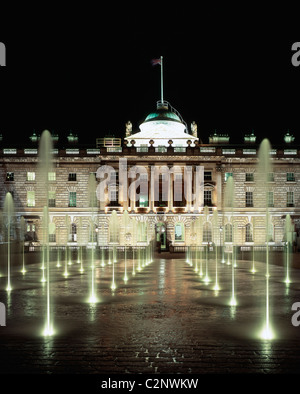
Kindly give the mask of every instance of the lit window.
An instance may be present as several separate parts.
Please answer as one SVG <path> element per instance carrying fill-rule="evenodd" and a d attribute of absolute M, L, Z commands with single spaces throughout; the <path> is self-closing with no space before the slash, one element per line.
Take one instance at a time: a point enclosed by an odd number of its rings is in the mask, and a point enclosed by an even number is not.
<path fill-rule="evenodd" d="M 231 172 L 226 172 L 225 175 L 225 183 L 231 175 L 232 177 L 233 175 L 233 173 Z"/>
<path fill-rule="evenodd" d="M 139 207 L 148 207 L 148 195 L 140 195 L 139 200 Z"/>
<path fill-rule="evenodd" d="M 27 181 L 35 181 L 35 172 L 27 172 Z"/>
<path fill-rule="evenodd" d="M 175 228 L 175 241 L 184 241 L 184 224 L 182 223 L 176 223 Z"/>
<path fill-rule="evenodd" d="M 287 194 L 287 207 L 293 207 L 294 205 L 294 192 L 290 191 L 288 191 Z"/>
<path fill-rule="evenodd" d="M 225 242 L 232 242 L 232 224 L 228 223 L 225 226 Z"/>
<path fill-rule="evenodd" d="M 210 190 L 204 190 L 204 206 L 212 206 L 212 194 Z"/>
<path fill-rule="evenodd" d="M 246 192 L 246 207 L 253 207 L 253 192 Z"/>
<path fill-rule="evenodd" d="M 252 229 L 252 227 L 250 223 L 249 222 L 246 226 L 245 239 L 246 242 L 253 242 Z"/>
<path fill-rule="evenodd" d="M 54 172 L 49 172 L 48 175 L 48 181 L 56 181 L 56 173 Z"/>
<path fill-rule="evenodd" d="M 49 226 L 49 242 L 56 242 L 56 227 L 55 223 L 50 223 Z"/>
<path fill-rule="evenodd" d="M 246 173 L 245 181 L 248 182 L 253 182 L 254 180 L 254 174 L 252 173 Z"/>
<path fill-rule="evenodd" d="M 77 227 L 75 223 L 72 223 L 70 227 L 69 240 L 69 242 L 76 242 L 77 240 Z"/>
<path fill-rule="evenodd" d="M 6 175 L 6 181 L 14 181 L 14 172 L 7 172 Z"/>
<path fill-rule="evenodd" d="M 268 207 L 274 207 L 274 193 L 270 191 L 268 193 Z"/>
<path fill-rule="evenodd" d="M 76 192 L 69 192 L 69 207 L 76 207 Z"/>
<path fill-rule="evenodd" d="M 295 178 L 294 173 L 290 172 L 289 171 L 286 175 L 286 180 L 289 182 L 294 182 L 295 180 Z"/>
<path fill-rule="evenodd" d="M 34 207 L 35 205 L 35 192 L 33 191 L 27 191 L 27 206 L 30 207 Z"/>
<path fill-rule="evenodd" d="M 48 204 L 49 207 L 55 207 L 56 205 L 56 192 L 54 191 L 49 191 L 49 195 Z"/>
<path fill-rule="evenodd" d="M 114 189 L 110 190 L 110 201 L 113 202 L 117 203 L 118 201 L 118 191 L 117 189 Z"/>
<path fill-rule="evenodd" d="M 203 242 L 212 242 L 212 233 L 211 224 L 209 222 L 205 222 L 203 226 Z"/>

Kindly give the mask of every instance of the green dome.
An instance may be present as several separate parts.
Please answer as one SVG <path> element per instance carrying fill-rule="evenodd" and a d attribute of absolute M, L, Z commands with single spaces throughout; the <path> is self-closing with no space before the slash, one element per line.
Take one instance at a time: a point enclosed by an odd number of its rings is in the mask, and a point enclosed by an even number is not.
<path fill-rule="evenodd" d="M 181 122 L 181 121 L 178 115 L 177 115 L 173 112 L 163 109 L 162 110 L 158 109 L 157 111 L 151 113 L 146 117 L 145 122 L 151 121 L 162 120 L 170 120 L 174 121 Z"/>

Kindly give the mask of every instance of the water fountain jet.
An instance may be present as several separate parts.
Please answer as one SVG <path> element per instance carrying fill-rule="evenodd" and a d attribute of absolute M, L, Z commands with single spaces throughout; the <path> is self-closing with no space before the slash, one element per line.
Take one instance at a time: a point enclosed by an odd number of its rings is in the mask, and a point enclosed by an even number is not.
<path fill-rule="evenodd" d="M 49 239 L 49 213 L 48 209 L 49 189 L 49 174 L 52 170 L 53 166 L 52 161 L 52 139 L 51 135 L 49 131 L 45 130 L 42 134 L 40 142 L 39 151 L 39 166 L 38 170 L 39 174 L 39 179 L 41 183 L 44 187 L 43 189 L 45 193 L 43 197 L 44 202 L 43 215 L 43 240 L 44 258 L 46 259 L 46 277 L 43 276 L 47 283 L 46 298 L 46 320 L 44 332 L 43 331 L 44 336 L 52 336 L 54 332 L 52 321 L 51 310 L 50 283 L 50 262 Z M 45 263 L 44 259 L 43 264 Z"/>
<path fill-rule="evenodd" d="M 14 204 L 11 192 L 7 192 L 5 197 L 4 206 L 4 222 L 6 226 L 7 230 L 7 285 L 6 289 L 9 293 L 12 289 L 11 282 L 11 246 L 10 242 L 12 226 L 13 225 L 14 213 Z"/>
<path fill-rule="evenodd" d="M 269 285 L 269 280 L 270 276 L 269 269 L 269 228 L 270 222 L 268 198 L 268 191 L 267 187 L 269 179 L 269 175 L 272 171 L 272 168 L 270 158 L 270 152 L 271 148 L 270 143 L 268 139 L 265 139 L 261 142 L 258 154 L 258 188 L 263 195 L 265 192 L 264 206 L 266 209 L 265 221 L 266 235 L 266 271 L 265 278 L 266 276 L 265 307 L 265 320 L 264 327 L 260 335 L 262 339 L 270 340 L 274 338 L 273 329 L 272 331 L 270 320 L 270 308 Z"/>

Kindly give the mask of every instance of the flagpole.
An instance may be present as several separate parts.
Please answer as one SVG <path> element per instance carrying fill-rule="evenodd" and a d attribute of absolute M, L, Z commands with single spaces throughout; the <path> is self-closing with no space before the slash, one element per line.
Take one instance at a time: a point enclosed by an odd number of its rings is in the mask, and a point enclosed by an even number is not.
<path fill-rule="evenodd" d="M 163 58 L 161 55 L 161 101 L 163 105 Z"/>

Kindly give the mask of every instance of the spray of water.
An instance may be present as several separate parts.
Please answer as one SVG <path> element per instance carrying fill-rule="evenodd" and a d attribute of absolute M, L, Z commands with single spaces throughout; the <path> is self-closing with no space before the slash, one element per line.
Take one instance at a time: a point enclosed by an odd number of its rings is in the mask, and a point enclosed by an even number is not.
<path fill-rule="evenodd" d="M 14 212 L 14 204 L 12 196 L 10 192 L 8 192 L 5 197 L 4 206 L 4 222 L 7 232 L 7 285 L 6 289 L 9 293 L 12 289 L 11 282 L 11 243 L 10 245 L 11 232 L 13 228 Z"/>
<path fill-rule="evenodd" d="M 44 251 L 43 256 L 44 257 L 43 264 L 46 262 L 46 277 L 43 272 L 43 277 L 47 283 L 46 296 L 46 307 L 45 318 L 46 322 L 43 334 L 46 336 L 50 336 L 54 334 L 51 311 L 50 272 L 49 238 L 49 214 L 48 210 L 49 188 L 49 173 L 53 172 L 52 153 L 52 138 L 49 131 L 45 130 L 42 134 L 41 137 L 39 149 L 38 177 L 42 191 L 41 197 L 43 206 L 43 247 Z"/>
<path fill-rule="evenodd" d="M 268 187 L 269 175 L 272 171 L 272 167 L 270 157 L 270 151 L 271 147 L 268 139 L 265 139 L 261 142 L 258 154 L 258 167 L 257 172 L 258 180 L 257 184 L 259 193 L 261 194 L 263 203 L 263 207 L 265 208 L 265 216 L 266 250 L 266 271 L 265 312 L 265 320 L 264 327 L 261 334 L 261 338 L 269 340 L 274 338 L 274 336 L 270 320 L 270 311 L 269 280 L 270 276 L 269 267 L 269 230 L 271 222 L 268 205 Z"/>
<path fill-rule="evenodd" d="M 235 228 L 233 220 L 233 210 L 235 205 L 234 198 L 234 181 L 232 176 L 229 176 L 226 183 L 224 204 L 225 208 L 224 210 L 227 217 L 227 224 L 231 225 L 232 233 L 232 251 L 231 255 L 232 259 L 231 268 L 232 268 L 231 277 L 231 293 L 230 306 L 236 306 L 237 302 L 235 294 L 235 273 L 234 252 L 234 248 L 235 250 L 234 243 L 235 239 L 234 238 L 234 228 Z M 228 254 L 228 260 L 229 258 L 229 252 Z"/>

